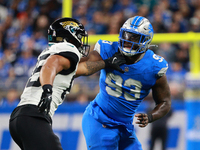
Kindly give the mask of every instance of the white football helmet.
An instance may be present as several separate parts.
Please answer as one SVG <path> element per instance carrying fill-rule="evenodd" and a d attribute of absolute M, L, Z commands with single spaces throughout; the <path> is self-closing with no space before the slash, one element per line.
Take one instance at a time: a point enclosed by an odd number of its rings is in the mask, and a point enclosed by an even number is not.
<path fill-rule="evenodd" d="M 122 53 L 127 56 L 132 56 L 137 54 L 146 52 L 152 40 L 154 34 L 152 25 L 151 24 L 147 18 L 139 16 L 134 16 L 136 17 L 129 18 L 123 25 L 120 29 L 119 38 L 119 48 Z"/>

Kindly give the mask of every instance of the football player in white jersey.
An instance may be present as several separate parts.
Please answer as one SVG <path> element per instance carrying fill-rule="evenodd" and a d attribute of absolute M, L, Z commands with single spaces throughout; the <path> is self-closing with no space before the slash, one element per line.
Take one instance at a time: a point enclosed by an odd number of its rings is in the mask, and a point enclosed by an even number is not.
<path fill-rule="evenodd" d="M 94 51 L 90 52 L 90 55 L 79 64 L 76 74 L 77 76 L 82 75 L 87 75 L 87 71 L 84 67 L 87 60 L 94 61 L 106 60 L 117 52 L 121 52 L 124 56 L 126 60 L 125 64 L 120 65 L 120 68 L 126 72 L 122 73 L 111 68 L 105 68 L 101 70 L 99 82 L 100 90 L 94 100 L 89 104 L 84 113 L 82 121 L 82 128 L 86 141 L 88 150 L 100 150 L 104 149 L 109 150 L 142 150 L 142 146 L 136 136 L 133 123 L 134 115 L 137 119 L 136 123 L 141 127 L 146 127 L 150 123 L 166 115 L 170 109 L 171 105 L 170 91 L 166 76 L 165 74 L 168 68 L 168 64 L 163 57 L 156 55 L 153 51 L 149 49 L 153 36 L 153 28 L 148 19 L 141 16 L 134 16 L 136 17 L 129 18 L 123 25 L 120 30 L 119 37 L 119 41 L 114 42 L 102 40 L 98 41 L 95 46 Z M 143 113 L 135 114 L 138 107 L 146 96 L 149 94 L 151 89 L 156 106 L 149 114 Z"/>
<path fill-rule="evenodd" d="M 66 94 L 70 92 L 70 91 L 80 58 L 87 55 L 89 51 L 88 38 L 87 32 L 85 30 L 83 25 L 78 21 L 74 19 L 70 18 L 62 18 L 53 22 L 48 29 L 48 33 L 49 47 L 42 52 L 38 57 L 38 60 L 33 72 L 28 81 L 21 96 L 21 100 L 17 107 L 13 111 L 10 118 L 9 128 L 11 135 L 14 140 L 22 150 L 62 150 L 61 144 L 57 136 L 53 132 L 51 124 L 52 124 L 52 117 L 55 111 L 60 104 L 62 104 Z M 107 66 L 115 68 L 121 71 L 118 64 L 124 63 L 123 58 L 119 61 L 111 60 L 115 57 L 107 59 L 105 62 L 101 60 L 95 63 L 93 61 L 93 66 L 92 73 L 97 71 Z M 115 58 L 119 58 L 122 56 L 116 55 Z M 85 66 L 84 70 L 85 69 L 91 66 Z M 89 76 L 90 72 L 86 72 Z"/>

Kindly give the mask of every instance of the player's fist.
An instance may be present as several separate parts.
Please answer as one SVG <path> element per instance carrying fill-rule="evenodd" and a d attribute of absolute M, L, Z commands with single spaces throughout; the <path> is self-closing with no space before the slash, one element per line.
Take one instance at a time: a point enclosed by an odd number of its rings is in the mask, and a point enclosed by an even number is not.
<path fill-rule="evenodd" d="M 152 115 L 150 117 L 150 114 L 142 113 L 138 113 L 140 114 L 136 114 L 135 117 L 137 117 L 136 125 L 137 124 L 139 124 L 139 127 L 146 127 L 148 124 L 149 123 L 152 121 L 152 117 L 151 119 Z"/>
<path fill-rule="evenodd" d="M 52 85 L 48 84 L 42 86 L 43 91 L 40 102 L 39 101 L 38 108 L 40 112 L 44 112 L 46 109 L 46 114 L 48 114 L 50 110 L 50 106 L 52 99 Z"/>
<path fill-rule="evenodd" d="M 106 69 L 107 68 L 111 68 L 117 70 L 122 73 L 124 73 L 124 70 L 121 69 L 120 66 L 121 65 L 125 63 L 126 63 L 126 61 L 123 55 L 119 52 L 116 53 L 111 57 L 105 60 L 104 59 Z"/>

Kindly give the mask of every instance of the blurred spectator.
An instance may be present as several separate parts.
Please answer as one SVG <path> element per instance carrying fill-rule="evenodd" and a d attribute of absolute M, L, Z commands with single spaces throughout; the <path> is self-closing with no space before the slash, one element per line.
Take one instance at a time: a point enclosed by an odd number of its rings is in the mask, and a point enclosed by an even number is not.
<path fill-rule="evenodd" d="M 83 5 L 77 5 L 73 7 L 76 7 L 72 10 L 74 10 L 73 17 L 78 20 L 82 19 L 80 18 L 85 18 L 85 16 L 88 20 L 90 18 L 87 18 L 87 8 L 88 8 L 86 4 Z"/>
<path fill-rule="evenodd" d="M 85 93 L 81 93 L 77 96 L 76 100 L 77 99 L 76 101 L 80 104 L 83 105 L 87 105 L 90 101 L 88 95 Z"/>
<path fill-rule="evenodd" d="M 184 97 L 185 85 L 183 84 L 181 84 L 173 80 L 174 81 L 169 82 L 169 84 L 171 95 L 171 99 L 175 101 L 184 101 Z"/>
<path fill-rule="evenodd" d="M 138 16 L 142 16 L 147 18 L 149 14 L 149 6 L 146 4 L 144 4 L 140 6 L 137 13 Z"/>
<path fill-rule="evenodd" d="M 41 32 L 46 39 L 48 34 L 47 31 L 49 27 L 49 23 L 50 25 L 48 17 L 45 15 L 39 15 L 35 21 L 33 25 L 34 31 L 34 32 L 37 31 Z"/>
<path fill-rule="evenodd" d="M 33 52 L 32 47 L 31 48 L 28 42 L 26 46 L 25 44 L 24 50 L 22 51 L 20 56 L 18 57 L 14 66 L 15 68 L 15 72 L 17 76 L 22 77 L 22 76 L 26 77 L 30 76 L 34 66 L 36 64 L 37 60 L 37 58 L 33 56 Z"/>
<path fill-rule="evenodd" d="M 90 98 L 94 98 L 99 91 L 99 72 L 89 76 L 79 77 L 74 80 L 74 84 L 70 92 L 70 95 L 77 95 L 81 93 L 87 94 Z"/>
<path fill-rule="evenodd" d="M 6 18 L 8 14 L 8 10 L 5 6 L 1 5 L 1 1 L 0 4 L 0 11 L 1 9 L 0 14 L 0 19 L 1 17 L 0 22 L 0 23 L 4 21 Z"/>
<path fill-rule="evenodd" d="M 33 35 L 32 38 L 31 40 L 30 38 L 31 44 L 32 42 L 33 54 L 36 58 L 42 51 L 43 50 L 48 47 L 48 44 L 47 35 L 43 34 L 43 32 L 39 30 L 36 30 Z"/>
<path fill-rule="evenodd" d="M 185 76 L 187 72 L 183 67 L 181 63 L 179 62 L 172 62 L 170 63 L 169 64 L 169 68 L 166 74 L 167 76 L 167 80 L 168 78 L 171 94 L 171 98 L 175 100 L 184 100 L 185 81 Z"/>
<path fill-rule="evenodd" d="M 190 26 L 191 24 L 190 29 L 190 31 L 199 32 L 200 32 L 200 9 L 197 9 L 197 11 L 196 9 L 192 18 L 190 18 L 189 22 L 190 20 Z"/>
<path fill-rule="evenodd" d="M 153 11 L 153 7 L 158 4 L 159 1 L 157 0 L 138 0 L 133 2 L 136 3 L 140 10 L 140 8 L 143 4 L 144 5 L 148 6 L 149 11 L 152 12 Z"/>
<path fill-rule="evenodd" d="M 27 11 L 28 17 L 29 15 L 31 19 L 32 18 L 34 20 L 37 18 L 40 13 L 40 8 L 39 7 L 38 0 L 29 0 L 27 4 L 26 13 Z"/>
<path fill-rule="evenodd" d="M 180 28 L 180 24 L 177 22 L 172 22 L 170 26 L 172 27 L 168 28 L 168 33 L 179 33 L 181 31 Z"/>
<path fill-rule="evenodd" d="M 181 11 L 176 11 L 175 13 L 174 11 L 173 18 L 175 26 L 177 24 L 178 27 L 179 25 L 179 30 L 173 32 L 188 32 L 189 28 L 188 25 L 189 21 L 185 19 L 185 17 L 182 13 Z"/>
<path fill-rule="evenodd" d="M 175 59 L 176 55 L 175 57 L 175 52 L 177 48 L 172 44 L 170 43 L 164 42 L 160 44 L 159 43 L 159 48 L 156 52 L 157 54 L 165 58 L 167 62 L 171 62 L 175 61 L 176 57 Z"/>
<path fill-rule="evenodd" d="M 25 12 L 18 14 L 19 22 L 19 28 L 17 29 L 19 32 L 18 38 L 19 38 L 20 47 L 22 50 L 22 46 L 25 42 L 26 44 L 27 39 L 31 38 L 33 31 L 31 24 L 29 24 L 30 19 L 27 13 Z"/>
<path fill-rule="evenodd" d="M 190 31 L 199 32 L 200 32 L 200 20 L 198 18 L 194 17 L 190 19 Z"/>
<path fill-rule="evenodd" d="M 123 20 L 124 16 L 122 11 L 118 11 L 114 13 L 108 22 L 108 33 L 111 34 L 119 34 L 120 28 L 123 24 L 124 21 Z"/>
<path fill-rule="evenodd" d="M 90 24 L 90 27 L 89 28 L 93 30 L 94 32 L 95 30 L 95 34 L 106 34 L 107 32 L 107 27 L 105 19 L 104 21 L 104 16 L 102 12 L 100 11 L 96 11 L 93 15 L 92 22 L 88 23 Z"/>
<path fill-rule="evenodd" d="M 101 5 L 101 11 L 105 13 L 114 13 L 115 11 L 114 12 L 114 8 L 113 5 L 114 7 L 116 3 L 115 0 L 102 0 Z"/>
<path fill-rule="evenodd" d="M 153 13 L 154 15 L 158 13 L 161 14 L 162 18 L 162 21 L 164 25 L 168 28 L 171 28 L 172 17 L 172 13 L 169 8 L 170 6 L 170 4 L 168 0 L 162 0 L 158 1 L 158 4 L 154 6 L 153 11 Z"/>
<path fill-rule="evenodd" d="M 6 62 L 11 64 L 12 65 L 15 63 L 17 55 L 15 51 L 16 50 L 10 49 L 5 49 L 3 53 L 3 55 L 2 59 Z"/>
<path fill-rule="evenodd" d="M 189 50 L 190 44 L 186 42 L 181 42 L 180 44 L 179 42 L 175 55 L 176 53 L 176 61 L 180 62 L 185 70 L 189 71 Z"/>
<path fill-rule="evenodd" d="M 62 1 L 56 0 L 47 0 L 46 3 L 45 3 L 41 6 L 44 7 L 42 14 L 43 14 L 49 17 L 49 19 L 48 19 L 51 23 L 58 18 L 62 17 L 61 16 L 62 10 Z"/>
<path fill-rule="evenodd" d="M 17 106 L 19 102 L 19 95 L 16 89 L 9 89 L 7 93 L 6 97 L 0 100 L 0 108 L 7 107 L 13 107 L 13 108 Z"/>
<path fill-rule="evenodd" d="M 119 0 L 117 4 L 114 6 L 115 10 L 116 11 L 122 11 L 125 17 L 125 18 L 129 18 L 135 15 L 136 15 L 137 11 L 138 11 L 135 2 L 134 4 L 132 0 Z"/>
<path fill-rule="evenodd" d="M 168 80 L 171 81 L 175 81 L 181 84 L 182 83 L 184 82 L 185 75 L 187 72 L 187 70 L 185 70 L 180 62 L 173 62 L 169 63 L 169 68 L 166 74 L 167 74 Z"/>
<path fill-rule="evenodd" d="M 162 150 L 166 150 L 166 145 L 168 134 L 168 128 L 167 123 L 169 119 L 172 115 L 172 110 L 170 110 L 167 115 L 162 118 L 155 121 L 151 123 L 151 135 L 150 133 L 151 137 L 150 146 L 149 150 L 154 150 L 155 146 L 155 143 L 157 139 L 160 139 L 161 141 L 162 147 L 158 149 Z"/>
<path fill-rule="evenodd" d="M 9 73 L 7 79 L 5 81 L 5 85 L 4 85 L 1 87 L 7 89 L 16 88 L 16 85 L 14 84 L 16 84 L 18 79 L 16 77 L 15 71 L 13 67 L 9 69 Z"/>
<path fill-rule="evenodd" d="M 11 67 L 12 66 L 8 63 L 5 63 L 1 58 L 0 60 L 0 80 L 5 81 L 5 80 L 8 76 L 9 72 L 9 70 Z"/>
<path fill-rule="evenodd" d="M 152 24 L 152 25 L 154 29 L 154 33 L 166 33 L 167 32 L 167 28 L 163 21 L 162 15 L 158 13 L 155 13 L 153 16 L 152 21 L 153 19 Z"/>

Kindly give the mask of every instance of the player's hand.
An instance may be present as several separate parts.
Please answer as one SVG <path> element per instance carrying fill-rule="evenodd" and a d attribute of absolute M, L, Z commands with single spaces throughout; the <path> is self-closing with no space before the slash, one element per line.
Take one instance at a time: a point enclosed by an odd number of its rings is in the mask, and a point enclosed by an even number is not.
<path fill-rule="evenodd" d="M 105 60 L 104 59 L 106 69 L 107 68 L 111 68 L 117 70 L 122 73 L 124 73 L 124 70 L 121 69 L 120 66 L 121 65 L 125 63 L 126 63 L 126 61 L 123 55 L 119 52 L 116 53 L 111 57 Z"/>
<path fill-rule="evenodd" d="M 46 114 L 48 114 L 50 110 L 50 106 L 52 99 L 52 85 L 48 84 L 42 86 L 43 90 L 43 91 L 40 102 L 39 101 L 38 108 L 40 112 L 44 112 L 46 109 Z"/>
<path fill-rule="evenodd" d="M 139 127 L 143 127 L 142 128 L 147 126 L 149 122 L 148 117 L 149 116 L 145 113 L 138 113 L 140 114 L 136 114 L 135 117 L 137 117 L 137 121 L 134 123 L 139 124 Z"/>

